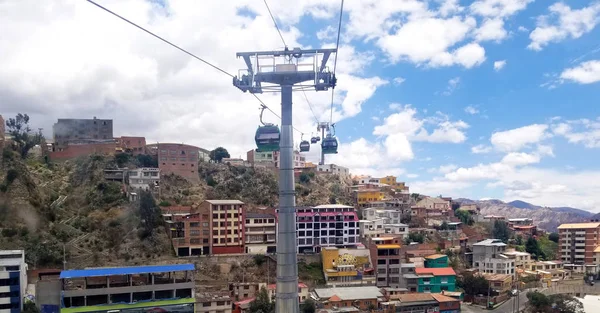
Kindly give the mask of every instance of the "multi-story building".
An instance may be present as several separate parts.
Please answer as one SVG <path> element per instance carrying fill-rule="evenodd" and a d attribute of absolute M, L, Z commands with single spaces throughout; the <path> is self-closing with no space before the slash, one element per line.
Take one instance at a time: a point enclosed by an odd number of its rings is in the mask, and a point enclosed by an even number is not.
<path fill-rule="evenodd" d="M 267 284 L 266 283 L 250 282 L 229 282 L 229 290 L 231 298 L 235 301 L 240 301 L 248 299 L 255 298 L 256 294 L 262 289 L 260 288 L 266 288 Z"/>
<path fill-rule="evenodd" d="M 195 295 L 196 303 L 196 313 L 212 313 L 216 312 L 223 313 L 232 313 L 232 301 L 229 295 L 224 294 L 204 293 L 198 293 Z"/>
<path fill-rule="evenodd" d="M 113 123 L 112 119 L 98 119 L 95 117 L 92 119 L 59 119 L 53 126 L 53 134 L 54 144 L 59 148 L 63 148 L 68 145 L 74 143 L 78 143 L 76 144 L 106 141 L 114 141 L 113 136 Z"/>
<path fill-rule="evenodd" d="M 425 197 L 425 198 L 419 201 L 416 205 L 420 207 L 425 207 L 427 210 L 438 209 L 446 211 L 451 209 L 451 201 L 450 201 L 445 198 L 439 197 Z"/>
<path fill-rule="evenodd" d="M 309 290 L 308 286 L 305 284 L 299 281 L 298 286 L 298 297 L 299 303 L 302 303 L 310 297 Z M 271 284 L 267 286 L 267 292 L 270 298 L 270 299 L 275 300 L 276 298 L 276 284 Z"/>
<path fill-rule="evenodd" d="M 125 152 L 130 153 L 135 155 L 140 154 L 144 154 L 145 152 L 146 142 L 145 137 L 139 137 L 123 136 L 115 138 L 117 142 L 117 147 L 121 152 Z"/>
<path fill-rule="evenodd" d="M 512 250 L 508 250 L 502 253 L 515 261 L 515 266 L 518 268 L 528 270 L 530 269 L 533 263 L 530 253 L 517 251 L 513 249 Z"/>
<path fill-rule="evenodd" d="M 140 189 L 148 191 L 155 191 L 159 188 L 160 184 L 160 170 L 157 168 L 139 168 L 137 169 L 133 169 L 128 171 L 128 179 L 130 187 L 134 189 Z"/>
<path fill-rule="evenodd" d="M 253 165 L 258 164 L 273 163 L 274 165 L 274 156 L 273 158 L 274 153 L 270 151 L 268 152 L 257 152 L 257 151 L 253 149 L 254 150 L 249 150 L 247 153 L 247 161 L 251 164 Z"/>
<path fill-rule="evenodd" d="M 82 312 L 126 312 L 133 309 L 142 310 L 148 309 L 194 313 L 195 299 L 194 264 L 177 264 L 175 265 L 159 265 L 107 268 L 98 268 L 78 270 L 66 270 L 61 272 L 60 277 L 62 287 L 61 296 L 61 312 L 77 313 Z"/>
<path fill-rule="evenodd" d="M 245 252 L 245 236 L 244 232 L 245 212 L 245 207 L 244 203 L 238 200 L 206 200 L 197 208 L 201 212 L 207 212 L 211 218 L 210 223 L 211 226 L 210 231 L 212 240 L 211 245 L 211 254 L 232 254 Z"/>
<path fill-rule="evenodd" d="M 209 213 L 206 209 L 193 212 L 191 207 L 166 207 L 162 209 L 163 216 L 168 226 L 173 247 L 177 256 L 182 256 L 207 255 L 211 254 L 211 241 L 212 237 L 210 231 L 211 218 Z"/>
<path fill-rule="evenodd" d="M 576 223 L 572 224 L 563 224 L 558 227 L 560 240 L 559 243 L 559 254 L 563 262 L 567 263 L 588 265 L 594 264 L 594 251 L 596 247 L 600 245 L 600 223 Z"/>
<path fill-rule="evenodd" d="M 511 290 L 514 275 L 504 274 L 496 274 L 484 273 L 483 276 L 490 284 L 490 289 L 495 291 L 498 293 L 502 294 L 506 293 Z"/>
<path fill-rule="evenodd" d="M 364 207 L 369 205 L 369 202 L 381 201 L 386 197 L 385 192 L 384 192 L 379 189 L 361 189 L 356 191 L 356 195 L 357 203 L 359 207 Z"/>
<path fill-rule="evenodd" d="M 515 275 L 515 260 L 503 254 L 506 250 L 506 245 L 500 239 L 486 239 L 473 245 L 473 267 L 478 269 L 480 273 L 504 274 Z"/>
<path fill-rule="evenodd" d="M 452 292 L 456 290 L 456 274 L 454 270 L 450 267 L 445 267 L 441 268 L 416 268 L 416 274 L 418 277 L 418 292 L 433 293 L 439 293 L 443 291 L 448 291 Z"/>
<path fill-rule="evenodd" d="M 391 243 L 398 240 L 393 239 L 391 240 L 387 240 L 380 244 L 371 245 L 371 250 L 376 252 L 372 252 L 376 259 L 375 267 L 376 273 L 376 282 L 378 287 L 388 287 L 399 288 L 403 285 L 402 280 L 400 249 L 401 247 L 399 243 Z"/>
<path fill-rule="evenodd" d="M 304 252 L 309 251 L 320 252 L 322 247 L 351 247 L 356 246 L 359 241 L 359 222 L 358 217 L 353 207 L 341 205 L 322 205 L 313 208 L 308 212 L 298 210 L 296 224 L 297 228 L 298 252 Z"/>
<path fill-rule="evenodd" d="M 341 249 L 334 247 L 326 247 L 321 249 L 321 258 L 326 285 L 345 286 L 371 284 L 375 284 L 375 277 L 370 259 L 369 250 L 363 248 L 351 249 Z"/>
<path fill-rule="evenodd" d="M 448 256 L 444 254 L 435 254 L 433 255 L 425 256 L 424 265 L 426 268 L 444 268 L 449 266 L 449 263 Z"/>
<path fill-rule="evenodd" d="M 296 150 L 294 150 L 293 156 L 294 164 L 294 168 L 304 168 L 306 165 L 306 157 Z M 275 164 L 275 167 L 278 168 L 280 167 L 280 162 L 279 151 L 275 151 L 274 153 L 273 151 L 273 160 Z"/>
<path fill-rule="evenodd" d="M 197 170 L 199 148 L 194 146 L 176 143 L 159 143 L 157 144 L 149 145 L 148 148 L 151 152 L 155 151 L 158 155 L 158 162 L 160 171 L 162 175 L 178 175 L 190 181 L 195 182 L 199 181 L 199 176 Z"/>
<path fill-rule="evenodd" d="M 21 312 L 23 308 L 23 301 L 27 287 L 27 265 L 25 262 L 25 254 L 23 250 L 0 250 L 0 312 L 5 313 Z"/>
<path fill-rule="evenodd" d="M 247 212 L 245 218 L 244 230 L 245 232 L 245 253 L 254 254 L 274 253 L 276 249 L 277 223 L 275 215 L 263 213 L 255 213 Z"/>
<path fill-rule="evenodd" d="M 343 178 L 348 178 L 350 177 L 350 173 L 348 168 L 344 167 L 334 164 L 325 164 L 323 165 L 318 165 L 317 168 L 317 172 L 323 174 L 336 174 Z"/>

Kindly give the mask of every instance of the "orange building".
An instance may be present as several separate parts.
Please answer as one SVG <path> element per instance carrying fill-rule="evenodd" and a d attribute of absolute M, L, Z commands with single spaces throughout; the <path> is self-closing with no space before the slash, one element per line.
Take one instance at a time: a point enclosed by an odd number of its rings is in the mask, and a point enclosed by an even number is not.
<path fill-rule="evenodd" d="M 238 200 L 205 200 L 199 207 L 199 212 L 206 212 L 210 217 L 210 231 L 212 240 L 210 244 L 211 248 L 211 254 L 236 254 L 245 252 L 245 232 L 244 228 L 245 214 L 245 207 L 244 203 Z"/>
<path fill-rule="evenodd" d="M 558 227 L 559 233 L 559 254 L 563 262 L 574 264 L 594 264 L 594 250 L 596 246 L 600 245 L 600 223 L 575 223 L 571 224 L 563 224 Z"/>

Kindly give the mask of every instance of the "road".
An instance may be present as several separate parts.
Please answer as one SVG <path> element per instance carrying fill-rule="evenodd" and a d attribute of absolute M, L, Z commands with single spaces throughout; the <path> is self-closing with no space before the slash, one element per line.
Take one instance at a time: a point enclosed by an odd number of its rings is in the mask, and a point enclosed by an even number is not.
<path fill-rule="evenodd" d="M 492 313 L 513 313 L 513 303 L 516 299 L 516 296 L 508 300 L 493 310 L 487 310 L 478 306 L 465 304 L 461 304 L 461 312 L 468 313 L 485 313 L 483 312 Z M 519 307 L 522 311 L 525 307 L 527 302 L 526 292 L 521 292 L 519 295 Z"/>

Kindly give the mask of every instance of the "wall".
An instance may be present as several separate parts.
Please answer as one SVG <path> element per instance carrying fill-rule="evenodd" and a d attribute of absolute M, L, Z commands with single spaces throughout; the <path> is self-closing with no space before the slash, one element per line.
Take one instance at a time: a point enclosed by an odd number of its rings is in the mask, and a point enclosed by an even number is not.
<path fill-rule="evenodd" d="M 194 146 L 182 144 L 170 143 L 158 143 L 158 158 L 159 168 L 161 172 L 161 175 L 167 175 L 171 174 L 178 175 L 192 182 L 196 182 L 200 181 L 197 171 L 198 158 L 199 148 Z"/>
<path fill-rule="evenodd" d="M 455 291 L 456 289 L 455 285 L 456 281 L 456 276 L 435 276 L 430 279 L 430 285 L 425 285 L 422 278 L 418 278 L 418 292 L 424 292 L 426 286 L 431 288 L 430 292 L 435 293 L 440 293 L 443 289 L 440 287 L 446 286 L 448 287 L 447 291 Z M 442 278 L 447 278 L 447 283 L 442 283 Z"/>
<path fill-rule="evenodd" d="M 441 257 L 436 259 L 431 260 L 425 259 L 425 267 L 428 268 L 443 268 L 448 267 L 448 258 L 446 255 L 445 257 Z"/>
<path fill-rule="evenodd" d="M 56 279 L 57 280 L 41 280 L 37 282 L 36 287 L 36 304 L 39 309 L 43 305 L 55 305 L 59 306 L 61 298 L 61 285 L 60 280 Z"/>
<path fill-rule="evenodd" d="M 65 160 L 84 156 L 88 156 L 94 154 L 99 154 L 114 155 L 116 151 L 116 143 L 98 143 L 96 144 L 91 144 L 69 145 L 62 148 L 62 151 L 53 151 L 49 152 L 49 158 L 52 160 Z"/>

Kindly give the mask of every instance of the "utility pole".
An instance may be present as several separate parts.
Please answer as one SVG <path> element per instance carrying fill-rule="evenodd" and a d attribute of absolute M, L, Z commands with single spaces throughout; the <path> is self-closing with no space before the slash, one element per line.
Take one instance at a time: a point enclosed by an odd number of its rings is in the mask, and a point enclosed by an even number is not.
<path fill-rule="evenodd" d="M 66 244 L 63 243 L 63 270 L 66 270 Z"/>
<path fill-rule="evenodd" d="M 295 186 L 294 182 L 292 104 L 292 94 L 295 84 L 310 81 L 309 86 L 317 91 L 324 91 L 334 87 L 336 81 L 334 75 L 327 69 L 326 65 L 331 53 L 336 53 L 338 49 L 316 49 L 302 50 L 298 47 L 291 50 L 286 48 L 282 51 L 242 52 L 235 55 L 244 58 L 247 68 L 241 71 L 233 80 L 233 85 L 243 91 L 253 93 L 261 93 L 265 90 L 271 92 L 281 91 L 281 119 L 279 186 L 279 225 L 278 229 L 277 254 L 276 303 L 275 313 L 299 313 L 297 248 L 296 231 Z M 306 85 L 296 87 L 296 90 L 302 90 Z"/>

